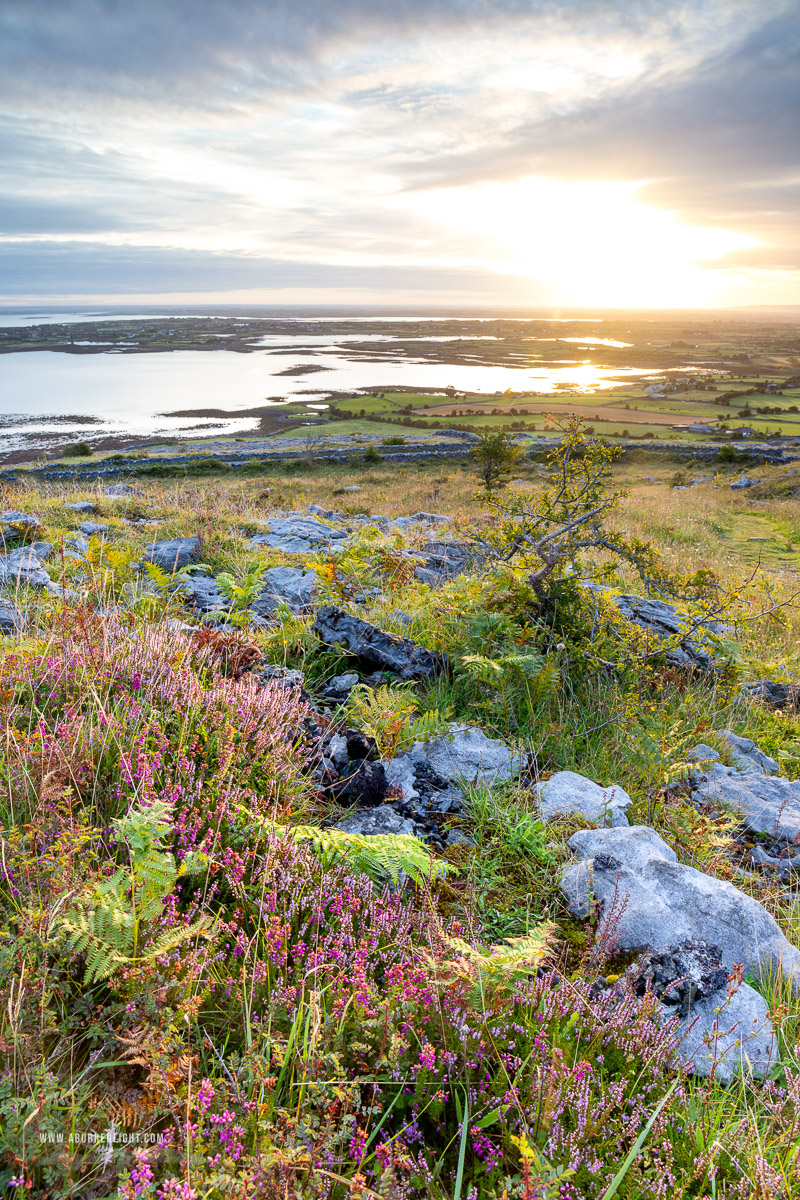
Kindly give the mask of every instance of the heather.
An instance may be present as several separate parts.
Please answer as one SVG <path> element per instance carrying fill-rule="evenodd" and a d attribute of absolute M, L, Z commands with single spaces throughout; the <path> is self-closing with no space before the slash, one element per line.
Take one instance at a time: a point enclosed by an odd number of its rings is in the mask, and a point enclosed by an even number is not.
<path fill-rule="evenodd" d="M 567 572 L 555 604 L 545 605 L 517 559 L 478 564 L 434 585 L 415 576 L 413 559 L 431 533 L 356 524 L 345 548 L 292 554 L 250 540 L 273 513 L 302 513 L 310 501 L 341 503 L 341 474 L 297 476 L 269 495 L 258 482 L 150 485 L 121 505 L 97 492 L 97 516 L 110 528 L 75 559 L 64 552 L 72 521 L 61 492 L 8 493 L 6 507 L 35 513 L 56 551 L 48 567 L 63 592 L 16 589 L 26 628 L 4 639 L 0 655 L 2 859 L 0 865 L 0 1179 L 9 1193 L 53 1197 L 424 1197 L 432 1200 L 788 1197 L 796 1193 L 800 1100 L 797 999 L 785 977 L 755 982 L 767 1001 L 779 1051 L 766 1078 L 698 1078 L 681 1062 L 678 1030 L 617 944 L 614 911 L 579 921 L 567 913 L 558 882 L 579 817 L 541 820 L 533 785 L 564 769 L 621 785 L 631 796 L 630 820 L 657 829 L 684 862 L 757 898 L 795 946 L 800 932 L 792 875 L 749 870 L 741 824 L 732 812 L 697 809 L 686 787 L 686 753 L 727 726 L 751 737 L 795 779 L 800 721 L 790 708 L 771 711 L 741 697 L 743 679 L 793 676 L 797 616 L 787 572 L 718 553 L 685 531 L 695 522 L 727 520 L 729 492 L 709 488 L 699 516 L 682 493 L 661 511 L 645 485 L 614 471 L 634 494 L 620 504 L 620 537 L 651 539 L 699 612 L 708 599 L 708 567 L 718 572 L 728 626 L 715 645 L 721 670 L 703 676 L 675 668 L 616 617 L 581 610 Z M 447 738 L 454 721 L 480 730 L 512 751 L 526 769 L 498 782 L 460 781 L 464 802 L 433 821 L 419 858 L 396 871 L 332 828 L 345 814 L 373 808 L 371 764 Z M 317 572 L 317 597 L 448 658 L 451 670 L 411 682 L 370 671 L 314 633 L 314 613 L 280 604 L 262 621 L 253 607 L 266 570 L 286 564 Z M 504 515 L 473 496 L 475 478 L 430 472 L 380 479 L 363 470 L 357 507 L 389 516 L 435 506 L 486 545 L 503 536 Z M 140 563 L 155 519 L 159 538 L 201 535 L 202 565 L 227 595 L 224 623 L 199 620 L 166 572 Z M 342 731 L 375 740 L 354 793 L 335 774 L 331 739 Z M 635 587 L 635 570 L 592 547 L 600 578 L 622 589 Z M 338 701 L 332 681 L 354 668 L 360 682 Z M 793 499 L 780 499 L 775 520 L 795 521 Z M 732 1001 L 743 979 L 732 973 L 722 988 Z M 303 688 L 281 673 L 303 670 Z M 531 496 L 543 482 L 530 467 Z"/>

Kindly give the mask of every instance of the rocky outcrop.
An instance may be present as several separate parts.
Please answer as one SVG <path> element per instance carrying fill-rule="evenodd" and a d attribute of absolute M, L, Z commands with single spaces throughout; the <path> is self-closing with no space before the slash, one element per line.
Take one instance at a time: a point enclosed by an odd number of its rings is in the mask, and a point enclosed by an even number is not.
<path fill-rule="evenodd" d="M 188 565 L 199 557 L 200 549 L 200 541 L 197 536 L 155 541 L 148 546 L 144 554 L 145 559 L 152 562 L 163 570 L 173 573 Z"/>
<path fill-rule="evenodd" d="M 766 680 L 760 680 L 741 685 L 740 691 L 743 695 L 759 700 L 767 707 L 773 709 L 787 709 L 796 710 L 800 705 L 800 685 Z"/>
<path fill-rule="evenodd" d="M 464 781 L 471 783 L 488 784 L 504 781 L 517 774 L 526 762 L 525 756 L 511 750 L 504 741 L 487 737 L 480 729 L 465 725 L 454 724 L 450 728 L 448 736 L 415 743 L 408 756 L 416 774 L 421 766 L 432 771 L 448 784 Z"/>
<path fill-rule="evenodd" d="M 255 547 L 263 545 L 291 554 L 307 554 L 329 547 L 333 549 L 336 544 L 344 544 L 348 536 L 347 530 L 326 524 L 313 515 L 298 515 L 285 518 L 272 518 L 266 522 L 269 533 L 256 535 L 250 539 L 249 545 Z"/>
<path fill-rule="evenodd" d="M 728 988 L 728 972 L 723 964 L 719 947 L 697 939 L 681 942 L 660 953 L 648 952 L 627 972 L 637 993 L 643 996 L 648 988 L 659 998 L 661 1020 L 678 1019 L 675 1035 L 678 1043 L 678 1056 L 696 1076 L 713 1076 L 716 1082 L 727 1086 L 738 1073 L 762 1078 L 769 1073 L 777 1057 L 777 1041 L 765 1000 L 756 990 L 744 983 Z"/>
<path fill-rule="evenodd" d="M 573 771 L 563 771 L 555 774 L 548 780 L 535 786 L 534 793 L 537 801 L 539 818 L 545 823 L 558 817 L 577 815 L 597 825 L 628 826 L 626 811 L 631 802 L 630 796 L 616 784 L 605 788 Z"/>
<path fill-rule="evenodd" d="M 791 842 L 800 836 L 800 782 L 763 775 L 752 769 L 736 771 L 714 761 L 707 770 L 693 777 L 692 801 L 700 805 L 725 805 L 740 814 L 744 825 L 751 833 L 768 835 L 778 841 Z"/>
<path fill-rule="evenodd" d="M 483 559 L 469 544 L 455 541 L 430 541 L 423 546 L 420 554 L 413 556 L 420 561 L 415 570 L 415 577 L 420 581 L 434 586 L 438 586 L 481 564 Z"/>
<path fill-rule="evenodd" d="M 719 635 L 726 632 L 721 624 L 713 621 L 697 622 L 687 614 L 681 612 L 674 606 L 665 602 L 635 595 L 618 595 L 609 589 L 593 583 L 586 583 L 585 591 L 589 596 L 603 594 L 610 599 L 622 616 L 662 641 L 670 641 L 670 646 L 665 652 L 666 662 L 684 669 L 710 670 L 715 666 L 714 649 L 705 642 L 706 635 Z"/>
<path fill-rule="evenodd" d="M 310 610 L 313 606 L 314 593 L 318 582 L 318 575 L 313 569 L 306 570 L 285 566 L 271 568 L 264 572 L 262 589 L 251 605 L 252 610 L 258 615 L 264 617 L 271 615 L 282 604 L 287 605 L 294 614 L 301 614 Z"/>
<path fill-rule="evenodd" d="M 445 670 L 448 664 L 447 656 L 427 650 L 411 640 L 391 634 L 360 618 L 353 616 L 337 606 L 325 605 L 318 610 L 312 629 L 325 645 L 339 646 L 358 659 L 370 670 L 389 671 L 402 680 L 428 679 Z"/>
<path fill-rule="evenodd" d="M 792 978 L 800 991 L 800 952 L 792 946 L 763 906 L 733 885 L 678 862 L 674 852 L 653 829 L 643 826 L 584 831 L 574 834 L 568 844 L 580 861 L 570 864 L 562 874 L 561 887 L 571 914 L 585 921 L 597 904 L 601 907 L 597 938 L 611 940 L 620 952 L 648 949 L 660 954 L 682 940 L 702 940 L 718 946 L 723 967 L 730 973 L 738 963 L 757 978 L 767 978 L 777 970 Z"/>

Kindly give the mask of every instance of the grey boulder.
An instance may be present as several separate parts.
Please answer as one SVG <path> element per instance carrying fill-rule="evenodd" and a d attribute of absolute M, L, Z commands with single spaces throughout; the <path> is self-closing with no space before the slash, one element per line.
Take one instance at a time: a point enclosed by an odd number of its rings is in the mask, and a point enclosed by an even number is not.
<path fill-rule="evenodd" d="M 127 498 L 136 494 L 136 489 L 132 484 L 118 483 L 105 488 L 104 494 L 111 498 Z"/>
<path fill-rule="evenodd" d="M 306 677 L 302 671 L 279 665 L 269 664 L 262 667 L 258 674 L 259 681 L 263 684 L 276 684 L 281 687 L 290 690 L 296 688 L 302 688 Z"/>
<path fill-rule="evenodd" d="M 343 647 L 347 652 L 361 660 L 370 670 L 389 671 L 404 680 L 431 678 L 447 668 L 448 656 L 427 650 L 411 640 L 391 634 L 358 617 L 353 616 L 337 606 L 326 605 L 319 607 L 312 629 L 325 645 Z"/>
<path fill-rule="evenodd" d="M 0 585 L 24 584 L 29 586 L 50 589 L 51 581 L 43 565 L 42 558 L 46 558 L 52 551 L 52 546 L 47 543 L 37 543 L 33 545 L 20 548 L 0 557 Z M 37 547 L 42 548 L 41 554 L 37 552 Z"/>
<path fill-rule="evenodd" d="M 738 963 L 758 979 L 767 979 L 776 969 L 795 979 L 794 987 L 800 991 L 800 952 L 792 946 L 763 906 L 731 884 L 679 863 L 674 852 L 655 831 L 644 825 L 600 830 L 584 830 L 572 836 L 568 844 L 580 860 L 565 867 L 560 884 L 571 915 L 585 921 L 595 906 L 601 907 L 596 938 L 611 938 L 619 952 L 649 949 L 661 954 L 679 941 L 699 939 L 719 946 L 721 963 L 730 973 Z"/>
<path fill-rule="evenodd" d="M 560 816 L 578 815 L 598 825 L 628 826 L 626 811 L 631 802 L 630 796 L 616 784 L 605 788 L 573 771 L 562 771 L 555 774 L 548 780 L 535 786 L 534 793 L 538 803 L 539 818 L 546 822 Z"/>
<path fill-rule="evenodd" d="M 174 573 L 197 559 L 200 551 L 200 541 L 197 536 L 178 538 L 155 541 L 149 545 L 145 551 L 144 558 L 164 570 Z"/>
<path fill-rule="evenodd" d="M 263 587 L 251 606 L 254 612 L 261 616 L 272 614 L 281 604 L 286 604 L 294 614 L 300 614 L 309 610 L 313 605 L 314 590 L 318 582 L 318 575 L 313 569 L 306 570 L 285 566 L 269 568 L 263 575 Z"/>
<path fill-rule="evenodd" d="M 109 528 L 107 524 L 88 521 L 86 521 L 81 523 L 79 527 L 81 532 L 88 536 L 96 535 L 107 532 Z"/>
<path fill-rule="evenodd" d="M 21 613 L 11 604 L 4 600 L 0 599 L 0 634 L 6 636 L 13 635 L 21 630 L 24 626 L 24 619 Z"/>
<path fill-rule="evenodd" d="M 647 952 L 627 972 L 640 996 L 650 987 L 659 1000 L 659 1016 L 662 1021 L 677 1019 L 674 1035 L 678 1044 L 677 1055 L 693 1074 L 705 1077 L 713 1075 L 716 1082 L 727 1086 L 738 1073 L 761 1077 L 767 1075 L 777 1056 L 777 1045 L 766 1002 L 755 989 L 743 983 L 728 991 L 728 973 L 722 962 L 719 948 L 701 940 L 686 940 L 659 954 Z"/>
<path fill-rule="evenodd" d="M 526 757 L 513 751 L 502 740 L 489 738 L 479 729 L 464 725 L 452 725 L 449 738 L 436 738 L 426 742 L 416 742 L 409 753 L 410 761 L 416 769 L 422 766 L 432 771 L 447 783 L 464 780 L 470 783 L 487 784 L 504 781 L 514 776 L 525 765 Z"/>
<path fill-rule="evenodd" d="M 741 815 L 745 826 L 750 832 L 768 835 L 782 841 L 791 842 L 800 836 L 800 782 L 763 775 L 752 769 L 740 773 L 719 763 L 713 763 L 707 771 L 693 778 L 692 800 L 695 804 L 727 806 Z"/>
<path fill-rule="evenodd" d="M 585 587 L 586 592 L 598 594 L 605 593 L 623 617 L 642 628 L 660 640 L 671 642 L 670 648 L 665 651 L 665 659 L 669 664 L 686 669 L 708 670 L 713 668 L 715 663 L 713 648 L 708 642 L 708 635 L 718 635 L 724 633 L 724 627 L 717 622 L 696 620 L 666 602 L 633 595 L 616 595 L 611 590 L 589 582 Z"/>
<path fill-rule="evenodd" d="M 751 739 L 740 737 L 730 730 L 722 730 L 718 735 L 721 741 L 728 747 L 734 766 L 743 772 L 753 772 L 764 775 L 770 775 L 778 772 L 779 766 L 776 760 L 768 756 L 758 748 Z"/>
<path fill-rule="evenodd" d="M 206 575 L 194 575 L 182 577 L 174 584 L 174 590 L 180 594 L 187 604 L 201 614 L 206 613 L 226 611 L 230 608 L 230 599 L 213 577 Z"/>
<path fill-rule="evenodd" d="M 84 514 L 89 514 L 95 512 L 95 506 L 92 502 L 84 501 L 80 501 L 74 503 L 66 504 L 65 507 L 68 510 Z"/>
<path fill-rule="evenodd" d="M 359 811 L 337 822 L 334 828 L 363 836 L 371 836 L 391 834 L 405 834 L 414 835 L 414 826 L 411 820 L 403 817 L 389 805 L 381 805 L 376 807 Z"/>

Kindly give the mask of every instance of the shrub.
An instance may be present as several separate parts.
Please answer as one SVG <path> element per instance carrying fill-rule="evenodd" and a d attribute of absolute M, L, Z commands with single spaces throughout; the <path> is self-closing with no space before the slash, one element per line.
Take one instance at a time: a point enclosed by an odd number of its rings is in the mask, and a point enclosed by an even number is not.
<path fill-rule="evenodd" d="M 94 452 L 92 448 L 87 442 L 82 441 L 71 445 L 65 446 L 62 452 L 64 457 L 89 457 L 93 456 Z"/>

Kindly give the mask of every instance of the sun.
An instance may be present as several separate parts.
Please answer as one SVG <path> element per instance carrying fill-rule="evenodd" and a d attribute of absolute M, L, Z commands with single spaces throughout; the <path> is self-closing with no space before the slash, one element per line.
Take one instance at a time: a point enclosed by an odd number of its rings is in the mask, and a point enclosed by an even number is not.
<path fill-rule="evenodd" d="M 561 182 L 535 177 L 517 182 L 432 190 L 415 196 L 412 203 L 418 213 L 450 227 L 451 239 L 470 250 L 470 235 L 473 239 L 471 260 L 507 274 L 521 275 L 543 282 L 565 304 L 619 307 L 701 307 L 715 302 L 719 272 L 707 268 L 731 253 L 758 245 L 749 235 L 727 229 L 684 224 L 673 213 L 638 201 L 642 182 Z"/>

